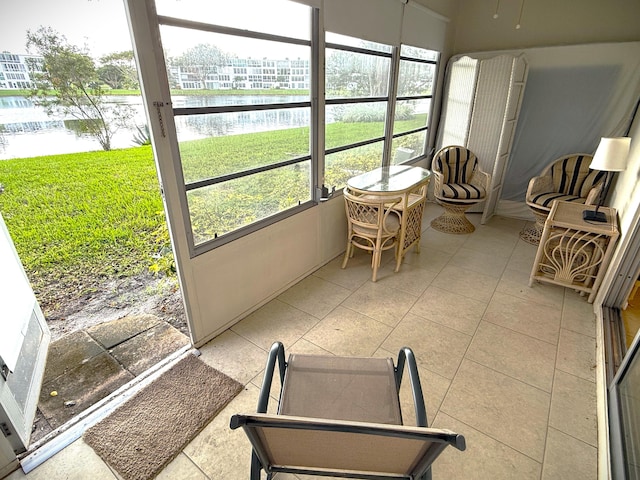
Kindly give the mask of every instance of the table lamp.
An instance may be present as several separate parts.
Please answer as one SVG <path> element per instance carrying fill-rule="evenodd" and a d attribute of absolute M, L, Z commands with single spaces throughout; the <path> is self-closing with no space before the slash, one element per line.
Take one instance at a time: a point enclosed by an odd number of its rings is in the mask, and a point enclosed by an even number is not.
<path fill-rule="evenodd" d="M 613 138 L 602 138 L 595 153 L 589 168 L 593 170 L 597 170 L 606 172 L 605 183 L 601 191 L 595 210 L 583 210 L 583 220 L 592 222 L 606 222 L 606 215 L 602 212 L 598 211 L 603 202 L 606 197 L 613 175 L 611 172 L 624 171 L 626 167 L 627 159 L 630 148 L 631 137 L 617 137 Z"/>

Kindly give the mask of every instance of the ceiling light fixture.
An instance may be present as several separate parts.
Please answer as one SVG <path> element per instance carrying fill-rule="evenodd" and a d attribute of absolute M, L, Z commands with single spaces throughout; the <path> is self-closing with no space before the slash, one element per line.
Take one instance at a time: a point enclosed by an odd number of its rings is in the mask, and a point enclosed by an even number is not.
<path fill-rule="evenodd" d="M 520 11 L 517 23 L 515 27 L 516 29 L 520 29 L 521 27 L 521 22 L 523 11 L 525 0 L 522 0 L 521 4 Z"/>

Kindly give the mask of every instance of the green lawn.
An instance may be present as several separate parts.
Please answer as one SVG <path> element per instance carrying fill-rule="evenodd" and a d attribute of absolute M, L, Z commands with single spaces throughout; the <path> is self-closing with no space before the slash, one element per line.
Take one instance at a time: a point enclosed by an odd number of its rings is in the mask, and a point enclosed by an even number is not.
<path fill-rule="evenodd" d="M 5 191 L 0 194 L 0 209 L 39 300 L 44 309 L 57 298 L 88 293 L 103 279 L 116 279 L 151 271 L 170 272 L 172 265 L 171 249 L 151 146 L 133 148 L 7 160 L 0 161 L 0 183 Z M 196 190 L 189 197 L 193 227 L 205 240 L 264 216 L 285 209 L 309 198 L 308 165 L 300 164 L 300 168 L 291 167 L 252 177 L 241 185 L 239 180 L 230 188 Z M 309 150 L 309 128 L 295 128 L 277 131 L 209 138 L 181 143 L 180 149 L 187 182 L 255 167 L 306 154 Z M 363 123 L 334 123 L 327 126 L 326 135 L 332 145 L 346 144 L 377 136 L 383 127 L 381 122 Z M 327 180 L 341 185 L 355 164 L 364 162 L 367 169 L 379 162 L 380 154 L 375 148 L 371 156 L 361 148 L 356 156 L 350 151 L 334 155 Z M 397 124 L 405 131 L 425 123 L 425 119 L 419 116 Z"/>
<path fill-rule="evenodd" d="M 5 190 L 0 195 L 0 209 L 35 291 L 77 289 L 79 294 L 99 278 L 127 276 L 146 271 L 158 261 L 153 256 L 170 246 L 152 151 L 149 146 L 104 152 L 92 152 L 0 161 L 0 182 Z M 47 295 L 42 295 L 41 302 L 47 303 Z"/>

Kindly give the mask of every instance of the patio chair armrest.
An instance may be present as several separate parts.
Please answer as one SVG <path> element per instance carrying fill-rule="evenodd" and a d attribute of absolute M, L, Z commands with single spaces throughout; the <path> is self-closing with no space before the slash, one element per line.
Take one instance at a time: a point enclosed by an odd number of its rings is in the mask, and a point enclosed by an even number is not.
<path fill-rule="evenodd" d="M 526 199 L 530 200 L 531 198 L 539 193 L 543 193 L 553 191 L 553 181 L 551 176 L 546 175 L 542 176 L 536 176 L 531 178 L 528 185 Z"/>
<path fill-rule="evenodd" d="M 434 183 L 433 190 L 434 188 L 434 193 L 437 193 L 441 191 L 443 186 L 444 181 L 444 177 L 442 173 L 436 171 L 432 171 L 433 178 Z"/>
<path fill-rule="evenodd" d="M 265 372 L 259 396 L 257 411 L 259 413 L 266 413 L 272 384 L 276 361 L 278 362 L 280 376 L 281 388 L 283 384 L 285 375 L 286 367 L 284 345 L 280 342 L 275 342 L 272 346 L 270 350 L 265 368 Z"/>
<path fill-rule="evenodd" d="M 419 377 L 417 365 L 414 354 L 409 347 L 404 347 L 399 351 L 397 363 L 395 368 L 396 386 L 398 393 L 400 390 L 405 363 L 406 363 L 409 379 L 411 385 L 416 417 L 416 425 L 420 427 L 428 427 L 428 423 L 423 393 Z"/>
<path fill-rule="evenodd" d="M 491 174 L 478 170 L 476 170 L 473 175 L 471 179 L 470 184 L 483 187 L 488 192 L 490 184 Z"/>

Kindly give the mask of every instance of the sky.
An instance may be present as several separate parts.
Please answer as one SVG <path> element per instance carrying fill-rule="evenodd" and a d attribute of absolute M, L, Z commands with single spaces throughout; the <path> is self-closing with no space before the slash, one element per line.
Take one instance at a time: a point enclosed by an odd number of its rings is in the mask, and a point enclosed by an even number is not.
<path fill-rule="evenodd" d="M 0 31 L 0 51 L 8 51 L 12 53 L 23 54 L 27 53 L 26 44 L 26 30 L 36 31 L 40 26 L 49 26 L 66 37 L 69 43 L 81 47 L 87 45 L 91 56 L 95 58 L 110 53 L 132 49 L 123 0 L 0 0 L 0 10 L 2 18 L 2 27 Z"/>
<path fill-rule="evenodd" d="M 0 14 L 2 18 L 2 27 L 0 31 L 0 51 L 21 54 L 28 53 L 26 47 L 26 30 L 36 31 L 41 25 L 49 26 L 66 37 L 69 43 L 79 47 L 88 46 L 90 57 L 97 58 L 103 55 L 132 49 L 123 0 L 0 0 Z M 241 9 L 229 9 L 229 0 L 156 0 L 158 13 L 170 16 L 174 15 L 193 20 L 212 22 L 256 30 L 266 27 L 269 33 L 299 36 L 308 35 L 308 23 L 288 20 L 288 13 L 304 13 L 307 7 L 287 2 L 276 4 L 262 0 L 233 0 Z M 272 44 L 266 51 L 255 51 L 256 41 L 243 42 L 240 38 L 230 43 L 225 42 L 224 49 L 235 48 L 238 55 L 258 58 L 262 56 L 298 56 L 296 51 L 286 53 L 273 51 L 277 46 Z M 167 38 L 162 40 L 172 56 L 179 54 L 185 49 L 213 38 L 194 33 L 186 36 L 184 32 L 169 36 L 167 31 Z M 242 19 L 242 26 L 238 24 L 238 13 Z"/>

